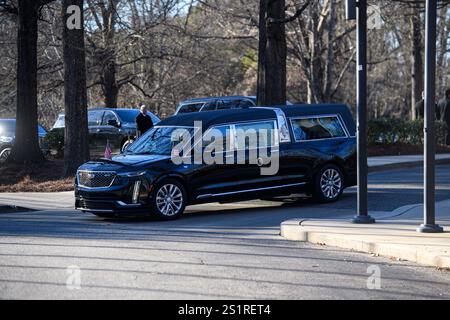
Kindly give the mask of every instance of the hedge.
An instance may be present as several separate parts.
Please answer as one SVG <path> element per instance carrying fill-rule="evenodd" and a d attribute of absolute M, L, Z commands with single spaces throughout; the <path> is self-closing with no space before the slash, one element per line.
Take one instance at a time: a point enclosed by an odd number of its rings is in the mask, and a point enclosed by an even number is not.
<path fill-rule="evenodd" d="M 424 120 L 419 120 L 411 121 L 413 120 L 392 119 L 384 118 L 382 119 L 378 119 L 370 120 L 368 124 L 368 139 L 369 145 L 382 144 L 400 144 L 413 145 L 415 146 L 424 144 Z M 437 143 L 441 145 L 445 145 L 446 129 L 446 123 L 439 121 L 436 124 Z"/>

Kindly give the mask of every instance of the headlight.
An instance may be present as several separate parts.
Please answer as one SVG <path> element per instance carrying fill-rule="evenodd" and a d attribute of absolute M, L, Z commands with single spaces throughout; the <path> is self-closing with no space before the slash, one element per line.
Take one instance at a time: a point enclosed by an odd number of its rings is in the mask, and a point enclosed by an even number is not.
<path fill-rule="evenodd" d="M 13 139 L 12 137 L 4 136 L 0 136 L 0 142 L 6 143 L 10 143 L 14 140 Z"/>
<path fill-rule="evenodd" d="M 124 177 L 131 178 L 140 177 L 146 175 L 146 171 L 142 171 L 140 172 L 135 172 L 123 173 L 119 173 L 118 176 L 120 177 Z"/>

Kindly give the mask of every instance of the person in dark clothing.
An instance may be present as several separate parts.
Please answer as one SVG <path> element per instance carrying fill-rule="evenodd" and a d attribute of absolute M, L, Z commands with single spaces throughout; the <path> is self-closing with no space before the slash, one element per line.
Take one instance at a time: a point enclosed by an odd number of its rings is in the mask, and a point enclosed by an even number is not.
<path fill-rule="evenodd" d="M 152 119 L 148 114 L 148 108 L 144 105 L 142 105 L 140 110 L 140 114 L 136 117 L 137 133 L 137 137 L 139 137 L 146 133 L 149 130 L 154 126 Z"/>
<path fill-rule="evenodd" d="M 416 103 L 415 107 L 416 113 L 416 119 L 424 119 L 424 92 L 422 92 L 422 99 Z"/>
<path fill-rule="evenodd" d="M 446 140 L 446 144 L 450 146 L 450 88 L 448 89 L 447 89 L 445 93 L 445 97 L 441 100 L 439 102 L 438 107 L 440 111 L 441 119 L 443 121 L 446 123 L 447 133 Z"/>
<path fill-rule="evenodd" d="M 425 94 L 426 93 L 422 92 L 422 100 L 416 103 L 415 107 L 416 111 L 416 119 L 424 119 L 425 117 Z M 441 116 L 441 111 L 437 103 L 435 104 L 436 118 L 438 120 L 440 120 Z"/>

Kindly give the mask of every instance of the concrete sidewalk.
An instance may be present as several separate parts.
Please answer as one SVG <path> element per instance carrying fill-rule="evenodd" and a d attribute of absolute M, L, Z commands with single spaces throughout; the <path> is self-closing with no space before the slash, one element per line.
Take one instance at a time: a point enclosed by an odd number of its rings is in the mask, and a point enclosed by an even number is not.
<path fill-rule="evenodd" d="M 369 172 L 375 172 L 393 169 L 409 167 L 415 167 L 423 165 L 423 161 L 424 159 L 423 155 L 408 155 L 404 156 L 389 156 L 369 157 L 368 160 Z M 450 154 L 436 154 L 436 164 L 450 164 Z"/>
<path fill-rule="evenodd" d="M 0 205 L 14 206 L 32 209 L 35 210 L 48 210 L 69 209 L 73 209 L 75 201 L 74 198 L 74 192 L 57 192 L 53 193 L 0 193 Z"/>
<path fill-rule="evenodd" d="M 450 269 L 450 199 L 437 203 L 436 208 L 439 224 L 445 228 L 445 233 L 439 234 L 423 234 L 416 232 L 416 228 L 422 223 L 423 205 L 411 205 L 394 210 L 390 216 L 379 218 L 376 224 L 370 225 L 357 225 L 350 222 L 351 216 L 346 219 L 324 220 L 304 220 L 298 219 L 286 221 L 281 224 L 281 235 L 286 239 L 336 247 L 409 261 L 424 265 Z"/>

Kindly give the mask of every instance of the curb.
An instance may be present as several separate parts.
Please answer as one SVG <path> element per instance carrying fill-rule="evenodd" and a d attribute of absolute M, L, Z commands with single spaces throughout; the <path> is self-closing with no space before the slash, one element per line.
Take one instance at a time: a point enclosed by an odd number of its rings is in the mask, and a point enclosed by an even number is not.
<path fill-rule="evenodd" d="M 399 163 L 392 163 L 383 165 L 369 166 L 369 173 L 378 172 L 392 170 L 397 169 L 408 168 L 412 168 L 421 166 L 425 165 L 423 160 L 418 160 L 420 161 L 403 162 Z M 437 165 L 439 165 L 450 164 L 450 158 L 446 159 L 437 159 L 435 163 Z"/>
<path fill-rule="evenodd" d="M 280 235 L 288 240 L 297 241 L 342 248 L 364 253 L 372 254 L 414 262 L 418 264 L 446 269 L 450 269 L 450 254 L 444 255 L 429 252 L 424 248 L 418 248 L 414 246 L 405 244 L 393 244 L 382 242 L 352 239 L 344 234 L 340 236 L 330 236 L 323 232 L 309 230 L 301 225 L 303 221 L 294 225 L 291 220 L 281 223 L 281 231 Z"/>

